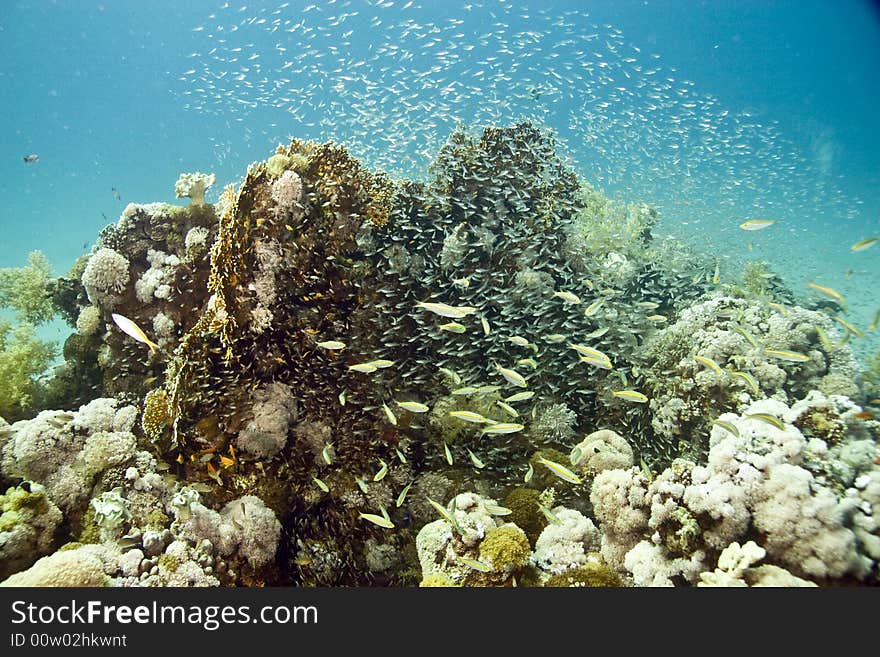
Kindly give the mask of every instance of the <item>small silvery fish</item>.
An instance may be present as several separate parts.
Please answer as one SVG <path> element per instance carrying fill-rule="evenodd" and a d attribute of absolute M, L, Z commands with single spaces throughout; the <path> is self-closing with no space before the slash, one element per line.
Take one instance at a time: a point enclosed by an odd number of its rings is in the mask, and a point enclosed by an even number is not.
<path fill-rule="evenodd" d="M 573 472 L 564 466 L 560 464 L 542 457 L 537 460 L 544 465 L 560 478 L 570 483 L 577 484 L 581 484 L 581 479 Z"/>
<path fill-rule="evenodd" d="M 316 343 L 318 346 L 328 350 L 344 350 L 346 347 L 345 343 L 335 340 L 329 340 Z"/>
<path fill-rule="evenodd" d="M 413 413 L 424 413 L 430 410 L 428 406 L 424 404 L 418 402 L 412 401 L 403 401 L 405 402 L 396 401 L 397 405 L 406 410 Z"/>
<path fill-rule="evenodd" d="M 128 318 L 119 314 L 112 313 L 111 316 L 116 325 L 126 334 L 139 342 L 147 345 L 152 353 L 155 353 L 159 346 L 151 341 L 137 324 Z"/>

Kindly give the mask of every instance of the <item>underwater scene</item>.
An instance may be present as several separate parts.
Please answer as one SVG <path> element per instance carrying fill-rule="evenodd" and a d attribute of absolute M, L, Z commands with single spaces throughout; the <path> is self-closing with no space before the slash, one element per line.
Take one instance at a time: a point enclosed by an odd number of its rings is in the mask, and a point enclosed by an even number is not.
<path fill-rule="evenodd" d="M 439 587 L 876 586 L 880 580 L 880 113 L 880 10 L 870 2 L 390 0 L 192 1 L 9 0 L 0 12 L 0 191 L 0 582 L 7 586 Z"/>

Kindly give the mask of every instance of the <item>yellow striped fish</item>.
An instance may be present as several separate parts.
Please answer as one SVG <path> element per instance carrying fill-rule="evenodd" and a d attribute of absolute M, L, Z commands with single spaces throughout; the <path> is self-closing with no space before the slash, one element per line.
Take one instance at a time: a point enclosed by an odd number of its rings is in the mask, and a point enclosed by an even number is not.
<path fill-rule="evenodd" d="M 572 484 L 578 484 L 582 483 L 581 479 L 573 472 L 571 470 L 560 464 L 542 457 L 537 460 L 538 462 L 544 465 L 560 478 Z"/>
<path fill-rule="evenodd" d="M 622 390 L 618 391 L 613 391 L 612 394 L 615 397 L 638 403 L 645 403 L 649 400 L 647 396 L 639 392 L 631 390 Z"/>
<path fill-rule="evenodd" d="M 714 371 L 719 376 L 723 375 L 723 371 L 721 367 L 712 359 L 704 356 L 694 356 L 695 360 Z"/>
<path fill-rule="evenodd" d="M 776 349 L 769 349 L 765 348 L 764 353 L 777 359 L 790 362 L 807 362 L 811 360 L 809 356 L 803 353 L 786 350 Z"/>

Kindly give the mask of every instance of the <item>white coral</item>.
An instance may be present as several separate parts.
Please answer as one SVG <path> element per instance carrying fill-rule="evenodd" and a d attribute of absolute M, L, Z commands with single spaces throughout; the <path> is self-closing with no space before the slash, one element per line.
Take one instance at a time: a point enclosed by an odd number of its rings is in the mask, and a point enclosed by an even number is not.
<path fill-rule="evenodd" d="M 291 214 L 297 215 L 302 213 L 302 208 L 300 204 L 302 193 L 302 181 L 299 175 L 293 171 L 287 170 L 277 179 L 273 182 L 272 186 L 271 195 L 276 204 L 277 212 L 280 216 Z"/>
<path fill-rule="evenodd" d="M 190 197 L 192 205 L 205 205 L 205 192 L 215 183 L 216 179 L 215 174 L 206 174 L 199 172 L 193 173 L 181 173 L 175 184 L 174 191 L 177 198 Z"/>
<path fill-rule="evenodd" d="M 552 511 L 559 520 L 559 524 L 553 523 L 546 526 L 537 539 L 531 561 L 540 569 L 546 573 L 559 574 L 570 568 L 575 568 L 586 563 L 588 553 L 600 551 L 600 535 L 592 521 L 576 510 L 559 507 Z"/>
<path fill-rule="evenodd" d="M 81 281 L 92 304 L 110 309 L 120 300 L 122 295 L 129 284 L 129 262 L 127 258 L 113 249 L 104 247 L 92 254 L 81 276 Z"/>

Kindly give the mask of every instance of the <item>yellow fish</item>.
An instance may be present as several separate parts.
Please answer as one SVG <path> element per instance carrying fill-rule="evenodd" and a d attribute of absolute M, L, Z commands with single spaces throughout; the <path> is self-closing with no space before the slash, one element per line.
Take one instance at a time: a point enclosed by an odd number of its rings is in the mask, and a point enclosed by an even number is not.
<path fill-rule="evenodd" d="M 808 287 L 815 290 L 836 301 L 842 304 L 844 303 L 844 298 L 837 291 L 832 288 L 818 284 L 814 282 L 809 282 Z"/>
<path fill-rule="evenodd" d="M 501 373 L 504 378 L 510 383 L 517 386 L 525 388 L 527 385 L 526 379 L 521 375 L 512 369 L 506 368 L 496 364 L 495 367 L 497 371 Z"/>
<path fill-rule="evenodd" d="M 780 360 L 792 362 L 806 362 L 810 361 L 810 356 L 799 352 L 777 349 L 768 349 L 764 348 L 764 353 Z"/>
<path fill-rule="evenodd" d="M 149 339 L 140 327 L 134 322 L 128 318 L 119 314 L 113 313 L 111 316 L 116 325 L 127 335 L 142 343 L 147 345 L 152 353 L 155 353 L 159 346 Z"/>
<path fill-rule="evenodd" d="M 777 221 L 768 219 L 751 219 L 739 225 L 740 228 L 747 231 L 755 231 L 764 229 L 774 224 Z"/>
<path fill-rule="evenodd" d="M 564 466 L 560 464 L 542 457 L 537 460 L 544 465 L 560 478 L 570 483 L 577 484 L 582 483 L 580 478 L 573 472 Z"/>
<path fill-rule="evenodd" d="M 871 237 L 859 241 L 855 243 L 850 247 L 853 252 L 859 252 L 867 249 L 871 247 L 880 241 L 880 237 Z"/>
<path fill-rule="evenodd" d="M 396 401 L 397 405 L 406 410 L 413 413 L 426 413 L 430 408 L 426 405 L 418 402 L 412 401 Z"/>
<path fill-rule="evenodd" d="M 425 302 L 417 302 L 416 306 L 424 309 L 441 316 L 456 319 L 460 319 L 477 311 L 477 308 L 464 306 L 458 307 L 451 306 L 443 303 Z"/>
<path fill-rule="evenodd" d="M 330 350 L 342 350 L 346 348 L 345 343 L 337 340 L 329 340 L 316 343 L 318 346 Z"/>
<path fill-rule="evenodd" d="M 379 515 L 368 513 L 360 513 L 359 517 L 369 521 L 381 527 L 388 529 L 392 529 L 396 526 L 391 521 L 384 517 Z"/>
<path fill-rule="evenodd" d="M 647 396 L 639 392 L 631 390 L 622 390 L 618 391 L 613 391 L 612 395 L 619 398 L 638 403 L 645 403 L 649 400 Z"/>
<path fill-rule="evenodd" d="M 723 370 L 721 368 L 715 361 L 710 358 L 702 356 L 695 356 L 695 360 L 708 367 L 713 370 L 716 374 L 720 376 L 723 374 Z"/>

